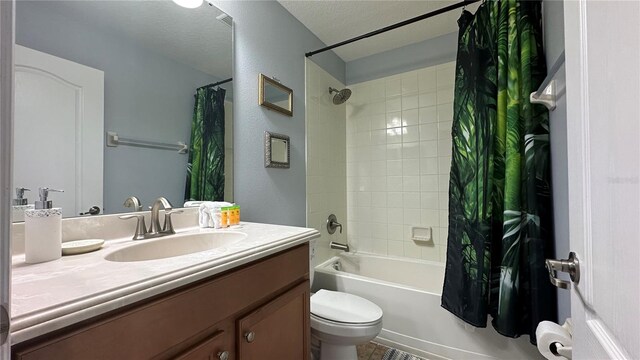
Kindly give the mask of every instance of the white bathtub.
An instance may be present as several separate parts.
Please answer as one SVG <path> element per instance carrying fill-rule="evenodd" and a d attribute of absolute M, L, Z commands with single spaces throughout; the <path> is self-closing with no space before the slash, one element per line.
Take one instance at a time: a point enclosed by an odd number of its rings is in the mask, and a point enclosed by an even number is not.
<path fill-rule="evenodd" d="M 324 289 L 337 290 L 361 296 L 372 301 L 383 309 L 383 329 L 376 341 L 400 349 L 431 359 L 443 358 L 456 359 L 542 359 L 535 346 L 530 344 L 527 335 L 515 340 L 498 335 L 489 323 L 487 328 L 481 329 L 468 326 L 440 306 L 442 285 L 444 276 L 444 266 L 440 263 L 359 253 L 344 253 L 316 266 L 313 290 Z"/>

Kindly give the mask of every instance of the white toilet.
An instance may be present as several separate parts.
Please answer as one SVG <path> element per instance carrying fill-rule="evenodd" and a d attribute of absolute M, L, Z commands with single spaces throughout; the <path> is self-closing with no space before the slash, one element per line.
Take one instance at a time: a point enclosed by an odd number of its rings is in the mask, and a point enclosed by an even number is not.
<path fill-rule="evenodd" d="M 356 345 L 369 342 L 379 334 L 382 328 L 382 310 L 374 303 L 358 296 L 342 292 L 332 291 L 322 289 L 312 295 L 310 300 L 312 348 L 320 344 L 320 357 L 314 360 L 357 360 Z M 315 241 L 310 244 L 310 278 L 312 284 L 314 269 L 312 263 L 315 246 Z"/>

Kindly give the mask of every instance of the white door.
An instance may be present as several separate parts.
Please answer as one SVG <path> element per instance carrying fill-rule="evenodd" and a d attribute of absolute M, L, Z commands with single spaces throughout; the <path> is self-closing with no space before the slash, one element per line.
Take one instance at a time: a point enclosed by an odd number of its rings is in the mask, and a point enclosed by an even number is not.
<path fill-rule="evenodd" d="M 570 228 L 570 246 L 579 258 L 581 277 L 577 285 L 572 286 L 572 316 L 574 323 L 573 359 L 640 359 L 640 98 L 640 1 L 591 1 L 581 0 L 564 2 L 568 144 Z"/>
<path fill-rule="evenodd" d="M 102 209 L 103 199 L 103 152 L 104 136 L 103 113 L 104 72 L 22 46 L 16 45 L 14 49 L 15 63 L 14 165 L 13 186 L 30 188 L 32 192 L 26 194 L 31 204 L 38 198 L 37 187 L 46 187 L 65 190 L 65 194 L 51 193 L 50 198 L 56 207 L 62 207 L 64 217 L 75 216 L 95 205 Z"/>

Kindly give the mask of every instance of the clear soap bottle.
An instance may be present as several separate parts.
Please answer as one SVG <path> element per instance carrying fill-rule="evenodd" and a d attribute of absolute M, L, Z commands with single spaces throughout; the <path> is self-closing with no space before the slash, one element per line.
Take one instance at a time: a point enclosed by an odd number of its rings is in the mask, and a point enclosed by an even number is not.
<path fill-rule="evenodd" d="M 62 208 L 54 208 L 52 201 L 47 199 L 50 191 L 60 192 L 64 191 L 46 188 L 39 188 L 39 201 L 35 201 L 35 209 L 29 210 L 25 210 L 25 261 L 28 263 L 37 263 L 55 260 L 61 257 L 61 251 L 62 233 L 61 228 L 62 212 Z"/>

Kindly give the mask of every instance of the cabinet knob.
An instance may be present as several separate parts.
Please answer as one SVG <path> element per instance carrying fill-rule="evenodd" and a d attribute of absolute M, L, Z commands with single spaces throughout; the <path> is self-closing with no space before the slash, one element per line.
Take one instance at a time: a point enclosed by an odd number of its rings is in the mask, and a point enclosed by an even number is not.
<path fill-rule="evenodd" d="M 250 343 L 254 341 L 255 337 L 255 333 L 252 331 L 244 333 L 244 336 L 247 342 Z"/>
<path fill-rule="evenodd" d="M 228 360 L 229 358 L 229 352 L 227 351 L 222 351 L 217 354 L 217 358 L 220 360 Z"/>

